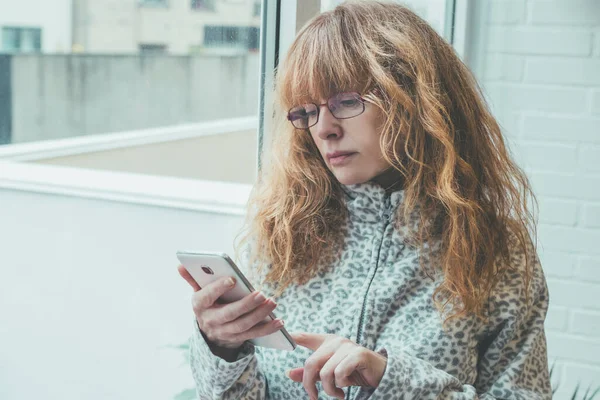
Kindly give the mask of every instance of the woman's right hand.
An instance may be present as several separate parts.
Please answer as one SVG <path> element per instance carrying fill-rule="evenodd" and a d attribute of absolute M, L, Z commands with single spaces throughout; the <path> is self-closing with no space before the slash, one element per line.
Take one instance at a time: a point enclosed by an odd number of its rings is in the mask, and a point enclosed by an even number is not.
<path fill-rule="evenodd" d="M 245 341 L 270 334 L 280 330 L 283 326 L 283 321 L 277 319 L 264 323 L 265 318 L 275 309 L 276 304 L 272 299 L 268 299 L 260 292 L 254 292 L 237 301 L 227 304 L 221 304 L 216 302 L 218 298 L 234 287 L 235 281 L 233 277 L 225 277 L 217 280 L 201 288 L 181 264 L 178 268 L 179 273 L 193 288 L 192 306 L 200 329 L 213 346 L 228 349 L 238 349 Z M 227 283 L 230 278 L 232 283 Z"/>

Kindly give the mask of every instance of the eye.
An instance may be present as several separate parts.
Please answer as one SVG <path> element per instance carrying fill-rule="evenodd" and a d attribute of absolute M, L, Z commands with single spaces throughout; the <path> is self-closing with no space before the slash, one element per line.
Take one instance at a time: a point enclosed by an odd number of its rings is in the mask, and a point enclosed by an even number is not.
<path fill-rule="evenodd" d="M 307 119 L 307 115 L 305 111 L 295 111 L 289 113 L 289 120 L 292 121 L 303 119 Z"/>
<path fill-rule="evenodd" d="M 356 99 L 346 99 L 340 101 L 340 105 L 344 107 L 355 107 L 358 105 L 359 101 Z"/>
<path fill-rule="evenodd" d="M 298 106 L 300 107 L 296 107 L 291 110 L 290 111 L 288 115 L 289 120 L 292 121 L 303 119 L 307 119 L 309 115 L 307 111 L 306 107 Z"/>

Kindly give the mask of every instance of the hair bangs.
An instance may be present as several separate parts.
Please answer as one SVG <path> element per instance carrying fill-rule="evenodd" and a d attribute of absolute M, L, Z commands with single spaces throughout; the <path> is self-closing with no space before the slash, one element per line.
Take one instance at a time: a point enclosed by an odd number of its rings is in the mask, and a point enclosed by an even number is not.
<path fill-rule="evenodd" d="M 365 72 L 368 68 L 366 61 L 359 56 L 360 52 L 345 43 L 339 32 L 339 22 L 327 12 L 318 17 L 316 23 L 304 29 L 293 44 L 285 63 L 280 71 L 279 80 L 279 92 L 281 105 L 288 109 L 296 105 L 312 102 L 317 103 L 337 93 L 347 91 L 356 91 L 362 94 L 371 86 L 370 74 Z"/>

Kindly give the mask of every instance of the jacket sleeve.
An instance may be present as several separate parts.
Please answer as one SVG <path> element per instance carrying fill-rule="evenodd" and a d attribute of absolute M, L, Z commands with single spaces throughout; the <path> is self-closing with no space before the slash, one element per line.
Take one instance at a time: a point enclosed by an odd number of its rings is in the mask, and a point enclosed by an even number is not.
<path fill-rule="evenodd" d="M 400 351 L 392 345 L 379 349 L 379 353 L 387 357 L 388 361 L 385 373 L 378 387 L 370 390 L 361 388 L 356 399 L 384 399 L 395 393 L 403 393 L 406 399 L 521 399 L 544 400 L 552 398 L 548 368 L 546 339 L 544 329 L 544 322 L 548 306 L 549 296 L 545 278 L 537 257 L 535 255 L 528 301 L 527 302 L 521 276 L 518 272 L 510 272 L 498 285 L 490 302 L 490 322 L 487 333 L 479 343 L 478 373 L 476 381 L 469 384 L 465 384 L 446 372 L 434 367 L 431 363 Z"/>
<path fill-rule="evenodd" d="M 190 345 L 190 363 L 193 377 L 195 381 L 198 398 L 202 400 L 233 399 L 249 399 L 258 400 L 265 399 L 267 383 L 264 375 L 261 371 L 259 361 L 256 355 L 254 345 L 249 342 L 244 343 L 235 361 L 229 362 L 213 354 L 194 317 L 193 322 L 194 327 Z M 238 265 L 240 269 L 251 281 L 258 283 L 261 278 L 254 270 L 256 268 L 247 268 L 249 257 L 249 245 L 241 255 L 242 261 Z"/>
<path fill-rule="evenodd" d="M 266 379 L 260 370 L 254 347 L 251 343 L 247 342 L 243 345 L 235 361 L 229 362 L 213 354 L 205 340 L 194 318 L 194 332 L 190 345 L 190 362 L 198 398 L 202 400 L 233 399 L 254 399 L 258 400 L 266 398 Z"/>

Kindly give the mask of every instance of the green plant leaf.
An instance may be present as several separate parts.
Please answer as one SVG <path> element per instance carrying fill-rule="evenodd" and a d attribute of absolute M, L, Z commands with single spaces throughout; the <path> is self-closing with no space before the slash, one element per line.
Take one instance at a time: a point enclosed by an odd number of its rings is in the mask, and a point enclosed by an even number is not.
<path fill-rule="evenodd" d="M 571 400 L 576 400 L 580 385 L 578 383 L 573 394 Z"/>
<path fill-rule="evenodd" d="M 590 396 L 589 394 L 592 389 L 590 385 L 586 391 L 585 396 L 584 394 L 583 400 L 591 400 L 595 398 L 596 396 L 600 391 L 600 387 L 598 387 Z"/>

